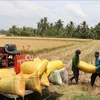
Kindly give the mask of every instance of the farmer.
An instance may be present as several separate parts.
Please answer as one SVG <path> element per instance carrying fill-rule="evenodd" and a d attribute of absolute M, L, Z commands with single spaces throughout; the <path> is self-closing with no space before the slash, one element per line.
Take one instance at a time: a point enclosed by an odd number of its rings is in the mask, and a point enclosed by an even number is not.
<path fill-rule="evenodd" d="M 79 71 L 78 67 L 79 57 L 80 53 L 81 55 L 81 51 L 80 50 L 76 50 L 75 53 L 74 57 L 72 59 L 72 66 L 73 76 L 69 79 L 69 83 L 72 83 L 72 80 L 75 79 L 77 85 L 78 83 Z"/>
<path fill-rule="evenodd" d="M 91 75 L 91 86 L 93 87 L 96 77 L 99 76 L 100 78 L 100 61 L 99 52 L 95 52 L 95 60 L 96 72 Z"/>

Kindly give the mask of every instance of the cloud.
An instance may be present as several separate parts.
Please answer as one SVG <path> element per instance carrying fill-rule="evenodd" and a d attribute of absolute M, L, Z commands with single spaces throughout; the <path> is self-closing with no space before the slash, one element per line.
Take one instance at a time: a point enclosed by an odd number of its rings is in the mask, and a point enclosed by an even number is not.
<path fill-rule="evenodd" d="M 3 10 L 0 10 L 0 14 L 1 18 L 0 17 L 0 22 L 3 22 L 1 23 L 0 24 L 0 28 L 5 27 L 5 28 L 9 28 L 13 25 L 17 25 L 19 27 L 27 26 L 32 27 L 36 26 L 36 22 L 40 20 L 39 19 L 43 16 L 41 16 L 41 12 L 40 12 L 43 8 L 41 6 L 34 2 L 30 1 L 29 2 L 27 1 L 1 1 L 0 4 L 0 9 L 1 9 Z M 4 23 L 5 20 L 5 25 Z"/>
<path fill-rule="evenodd" d="M 93 27 L 99 23 L 100 22 L 99 18 L 100 20 L 100 12 L 99 14 L 100 10 L 100 1 L 91 1 L 93 2 L 88 2 L 88 3 L 84 8 L 84 10 L 88 15 L 90 17 L 86 18 L 86 20 L 88 24 L 88 25 Z"/>
<path fill-rule="evenodd" d="M 40 10 L 42 8 L 40 6 L 35 3 L 34 3 L 31 1 L 27 2 L 29 1 L 3 1 L 5 2 L 0 2 L 0 8 L 3 10 L 0 10 L 0 15 L 4 15 L 17 16 L 15 15 L 20 16 L 25 16 L 23 17 L 31 16 L 34 12 L 37 13 L 36 11 Z"/>
<path fill-rule="evenodd" d="M 80 17 L 81 18 L 85 18 L 89 16 L 84 12 L 79 4 L 73 3 L 69 3 L 65 5 L 67 6 L 65 7 L 70 13 L 71 14 L 74 16 Z"/>
<path fill-rule="evenodd" d="M 8 0 L 10 1 L 0 1 L 0 28 L 7 29 L 8 29 L 13 25 L 17 25 L 19 27 L 27 26 L 28 27 L 36 27 L 37 22 L 39 22 L 41 18 L 46 17 L 48 18 L 48 21 L 53 23 L 60 19 L 63 21 L 65 25 L 72 21 L 77 24 L 79 24 L 83 22 L 81 21 L 86 21 L 88 24 L 93 26 L 94 25 L 98 22 L 99 22 L 100 16 L 100 2 L 86 1 L 71 1 L 65 0 L 67 1 L 61 0 L 63 1 L 57 0 L 59 1 L 54 1 L 48 0 L 50 1 L 42 0 L 28 0 L 14 1 Z"/>

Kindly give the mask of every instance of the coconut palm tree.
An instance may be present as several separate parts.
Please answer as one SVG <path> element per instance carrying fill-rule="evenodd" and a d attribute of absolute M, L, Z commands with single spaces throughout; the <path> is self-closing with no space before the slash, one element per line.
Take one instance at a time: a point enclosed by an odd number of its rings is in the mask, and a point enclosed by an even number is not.
<path fill-rule="evenodd" d="M 70 22 L 67 26 L 68 26 L 68 36 L 71 37 L 74 35 L 75 27 L 74 23 L 71 21 Z"/>

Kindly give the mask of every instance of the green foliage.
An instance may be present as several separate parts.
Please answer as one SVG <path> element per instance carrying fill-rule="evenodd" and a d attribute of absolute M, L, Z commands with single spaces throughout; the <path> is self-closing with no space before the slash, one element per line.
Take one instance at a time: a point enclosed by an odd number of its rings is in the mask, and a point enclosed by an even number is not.
<path fill-rule="evenodd" d="M 2 29 L 0 30 L 0 34 L 1 34 L 5 35 L 6 33 L 6 31 Z"/>
<path fill-rule="evenodd" d="M 89 28 L 87 23 L 85 22 L 87 21 L 84 21 L 80 24 L 79 25 L 75 25 L 75 23 L 71 21 L 64 27 L 63 22 L 65 22 L 60 19 L 53 23 L 49 23 L 47 17 L 45 17 L 41 19 L 40 20 L 37 24 L 37 28 L 25 27 L 24 25 L 23 28 L 19 28 L 15 25 L 14 25 L 6 31 L 1 29 L 0 32 L 2 34 L 6 34 L 8 36 L 34 36 L 49 37 L 60 37 L 60 38 L 64 37 L 67 38 L 65 37 L 76 38 L 87 38 L 96 39 L 100 39 L 100 23 L 97 24 L 97 26 L 96 24 L 94 28 L 90 27 L 92 28 Z"/>

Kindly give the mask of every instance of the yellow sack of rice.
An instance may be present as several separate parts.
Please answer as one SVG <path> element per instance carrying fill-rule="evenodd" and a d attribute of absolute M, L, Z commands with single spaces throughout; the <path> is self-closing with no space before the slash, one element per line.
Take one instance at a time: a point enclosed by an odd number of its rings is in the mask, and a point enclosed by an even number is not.
<path fill-rule="evenodd" d="M 0 72 L 0 79 L 5 78 L 7 78 L 16 76 L 16 75 L 15 71 L 14 71 L 7 69 L 9 70 L 4 70 Z"/>
<path fill-rule="evenodd" d="M 6 68 L 1 68 L 0 70 L 0 74 L 2 72 L 8 72 L 10 70 Z"/>
<path fill-rule="evenodd" d="M 89 64 L 83 61 L 79 61 L 78 66 L 79 69 L 84 72 L 88 73 L 92 73 L 96 72 L 96 66 L 95 66 L 91 64 Z"/>
<path fill-rule="evenodd" d="M 31 74 L 36 72 L 37 71 L 37 67 L 40 63 L 41 62 L 29 61 L 25 61 L 27 62 L 23 62 L 20 67 L 21 71 L 25 74 Z"/>
<path fill-rule="evenodd" d="M 33 61 L 28 61 L 21 64 L 21 71 L 25 74 L 29 74 L 36 73 L 37 70 L 39 75 L 39 76 L 44 73 L 44 72 L 46 69 L 47 63 L 48 65 L 48 60 L 45 59 L 41 61 L 39 58 L 37 58 Z"/>
<path fill-rule="evenodd" d="M 46 73 L 42 73 L 44 74 L 41 76 L 40 82 L 42 86 L 47 86 L 48 88 L 49 84 L 50 86 L 49 81 L 47 77 Z"/>
<path fill-rule="evenodd" d="M 62 85 L 62 80 L 59 70 L 56 70 L 52 71 L 48 78 L 50 83 L 60 85 Z"/>
<path fill-rule="evenodd" d="M 0 80 L 0 92 L 10 94 L 18 95 L 22 97 L 24 97 L 25 91 L 25 82 L 24 78 L 20 75 L 16 75 L 15 77 L 3 78 Z"/>
<path fill-rule="evenodd" d="M 48 62 L 47 58 L 46 60 L 45 58 L 44 61 L 43 59 L 37 68 L 39 76 L 43 74 L 46 69 Z"/>
<path fill-rule="evenodd" d="M 64 65 L 62 61 L 60 60 L 56 60 L 48 62 L 48 64 L 46 70 L 46 75 L 49 76 L 49 74 L 53 71 L 57 69 L 60 69 L 64 67 Z"/>
<path fill-rule="evenodd" d="M 37 57 L 32 60 L 35 62 L 41 62 L 41 59 Z"/>
<path fill-rule="evenodd" d="M 25 86 L 27 90 L 31 90 L 36 91 L 41 94 L 42 94 L 42 92 L 39 78 L 38 73 L 33 74 L 35 73 L 31 74 L 23 74 L 23 76 L 25 79 L 25 83 L 26 85 Z"/>

